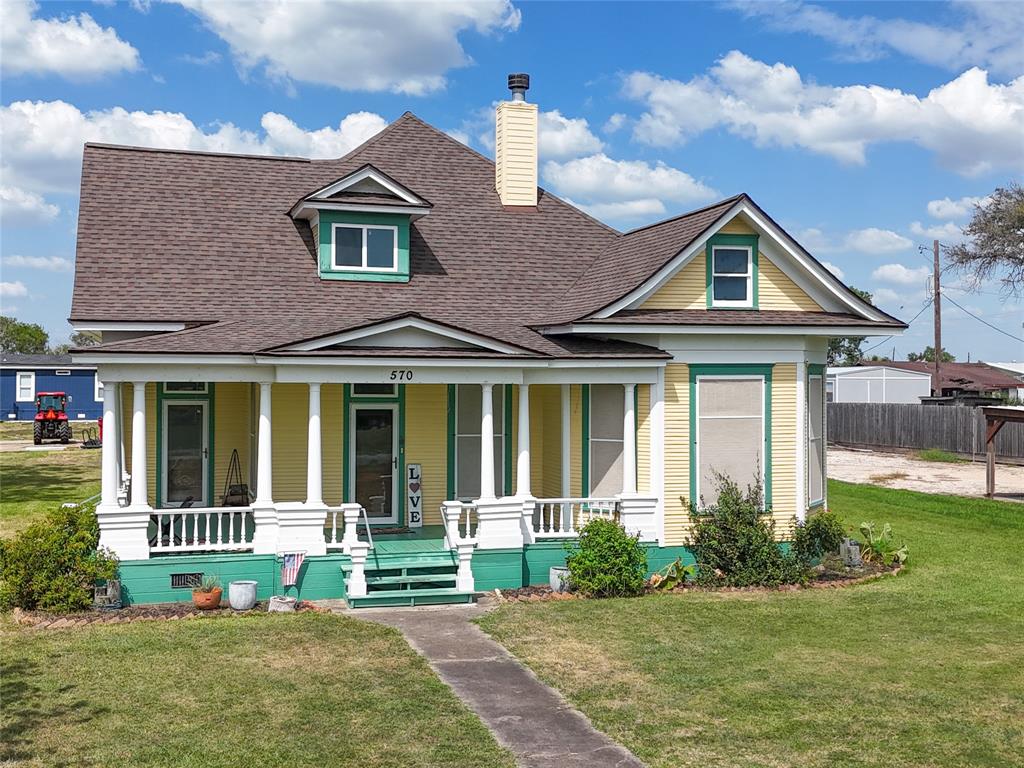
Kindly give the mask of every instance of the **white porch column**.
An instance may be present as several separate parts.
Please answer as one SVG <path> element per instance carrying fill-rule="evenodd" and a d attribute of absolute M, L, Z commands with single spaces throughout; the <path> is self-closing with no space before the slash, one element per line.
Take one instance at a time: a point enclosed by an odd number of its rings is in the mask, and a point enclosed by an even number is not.
<path fill-rule="evenodd" d="M 560 385 L 561 407 L 561 497 L 571 497 L 571 385 L 567 384 Z"/>
<path fill-rule="evenodd" d="M 635 408 L 635 384 L 627 383 L 624 387 L 623 453 L 623 484 L 622 491 L 624 495 L 635 494 L 637 489 L 636 480 L 636 431 Z"/>
<path fill-rule="evenodd" d="M 132 460 L 131 469 L 131 489 L 130 506 L 135 509 L 151 509 L 148 503 L 147 442 L 146 427 L 146 400 L 145 395 L 146 383 L 142 381 L 132 382 L 133 392 L 133 409 L 131 451 Z"/>
<path fill-rule="evenodd" d="M 253 553 L 258 554 L 273 554 L 279 552 L 279 521 L 272 494 L 272 455 L 271 402 L 272 392 L 270 383 L 261 382 L 259 386 L 259 411 L 257 432 L 256 481 L 256 497 L 252 505 L 252 510 L 255 527 L 253 539 Z"/>
<path fill-rule="evenodd" d="M 148 529 L 151 511 L 147 504 L 143 507 L 119 507 L 118 492 L 120 482 L 119 455 L 121 448 L 121 436 L 118 428 L 119 388 L 117 382 L 108 382 L 104 389 L 104 411 L 103 420 L 101 500 L 95 511 L 100 532 L 99 546 L 111 550 L 121 561 L 149 559 Z"/>
<path fill-rule="evenodd" d="M 482 387 L 481 451 L 480 482 L 480 500 L 491 500 L 495 499 L 494 456 L 493 398 L 493 384 L 483 383 Z"/>
<path fill-rule="evenodd" d="M 118 383 L 110 382 L 104 386 L 103 429 L 101 452 L 102 471 L 101 488 L 101 499 L 100 506 L 110 508 L 117 508 L 117 491 L 120 480 L 118 468 L 118 453 L 120 449 L 120 439 L 117 427 L 118 420 L 116 411 L 118 399 Z"/>
<path fill-rule="evenodd" d="M 321 385 L 317 383 L 309 383 L 309 390 L 307 453 L 307 483 L 306 502 L 307 506 L 322 506 L 322 460 L 321 437 Z"/>
<path fill-rule="evenodd" d="M 531 483 L 530 443 L 529 385 L 524 383 L 519 385 L 518 408 L 518 433 L 517 438 L 518 450 L 516 496 L 523 499 L 531 497 L 530 481 Z"/>
<path fill-rule="evenodd" d="M 257 475 L 256 504 L 264 505 L 272 504 L 272 470 L 271 383 L 260 383 L 259 412 L 257 444 Z"/>

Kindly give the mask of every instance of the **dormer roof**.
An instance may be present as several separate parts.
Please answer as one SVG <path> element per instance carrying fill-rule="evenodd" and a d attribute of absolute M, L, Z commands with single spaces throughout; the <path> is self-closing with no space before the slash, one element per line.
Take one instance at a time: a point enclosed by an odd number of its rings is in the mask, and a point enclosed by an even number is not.
<path fill-rule="evenodd" d="M 291 211 L 292 218 L 308 218 L 312 210 L 339 210 L 365 212 L 384 211 L 391 213 L 407 213 L 415 219 L 428 214 L 432 206 L 431 202 L 371 164 L 367 163 L 357 169 L 306 195 L 294 205 Z"/>

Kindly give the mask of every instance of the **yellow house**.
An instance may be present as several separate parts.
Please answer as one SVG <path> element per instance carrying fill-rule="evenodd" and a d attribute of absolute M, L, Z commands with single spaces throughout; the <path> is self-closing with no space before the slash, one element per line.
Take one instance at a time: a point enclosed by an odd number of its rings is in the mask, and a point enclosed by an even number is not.
<path fill-rule="evenodd" d="M 259 157 L 86 145 L 72 321 L 77 329 L 102 332 L 101 345 L 75 352 L 76 361 L 96 365 L 105 389 L 102 493 L 97 511 L 103 544 L 119 555 L 126 598 L 135 602 L 185 599 L 200 575 L 257 579 L 261 596 L 345 597 L 354 605 L 463 601 L 481 590 L 548 581 L 548 568 L 564 563 L 564 546 L 594 516 L 614 519 L 645 543 L 652 569 L 687 553 L 691 508 L 715 504 L 717 473 L 761 488 L 781 541 L 809 509 L 825 504 L 824 369 L 828 337 L 898 332 L 906 326 L 853 294 L 744 194 L 625 234 L 600 223 L 537 186 L 537 106 L 526 101 L 527 76 L 510 76 L 512 99 L 497 106 L 495 163 L 407 113 L 357 149 L 336 160 Z M 293 552 L 304 557 L 296 585 L 281 584 L 280 562 Z"/>

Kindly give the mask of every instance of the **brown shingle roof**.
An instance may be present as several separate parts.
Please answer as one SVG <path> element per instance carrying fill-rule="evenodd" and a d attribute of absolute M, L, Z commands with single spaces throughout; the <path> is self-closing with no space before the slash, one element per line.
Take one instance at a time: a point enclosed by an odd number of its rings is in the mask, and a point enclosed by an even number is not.
<path fill-rule="evenodd" d="M 714 222 L 739 197 L 623 235 L 541 189 L 535 211 L 506 210 L 494 189 L 494 163 L 408 113 L 354 151 L 337 160 L 311 160 L 128 148 L 88 144 L 84 153 L 72 321 L 183 321 L 200 327 L 102 346 L 112 351 L 255 352 L 347 329 L 409 311 L 522 347 L 528 355 L 616 354 L 610 343 L 549 338 L 534 328 L 576 319 L 610 303 L 641 283 Z M 430 201 L 432 213 L 410 225 L 411 278 L 408 284 L 320 280 L 309 223 L 288 216 L 295 202 L 368 164 Z"/>
<path fill-rule="evenodd" d="M 1022 387 L 1024 383 L 1001 371 L 983 363 L 939 363 L 942 388 L 981 392 L 1002 389 L 1014 389 Z M 898 361 L 888 361 L 880 363 L 861 362 L 861 365 L 877 365 L 934 374 L 934 364 L 926 362 Z"/>
<path fill-rule="evenodd" d="M 868 326 L 872 328 L 903 328 L 904 324 L 898 321 L 887 323 L 868 321 L 861 316 L 845 313 L 793 311 L 785 310 L 735 310 L 640 310 L 622 310 L 607 318 L 591 318 L 580 322 L 604 324 L 644 324 L 754 326 Z"/>

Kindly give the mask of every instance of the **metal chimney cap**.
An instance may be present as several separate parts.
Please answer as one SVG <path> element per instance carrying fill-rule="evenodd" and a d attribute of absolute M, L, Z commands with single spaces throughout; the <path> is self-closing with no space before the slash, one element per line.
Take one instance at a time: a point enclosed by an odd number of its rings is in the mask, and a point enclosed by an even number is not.
<path fill-rule="evenodd" d="M 524 101 L 526 92 L 530 86 L 530 76 L 526 73 L 512 73 L 508 75 L 508 89 L 513 93 L 513 100 L 518 101 Z"/>

